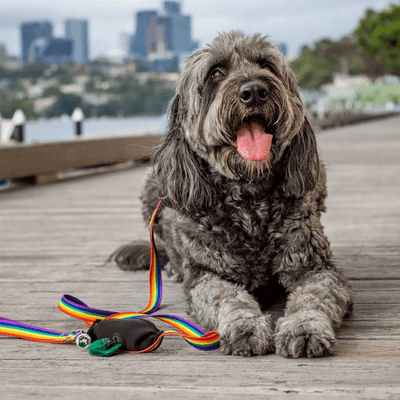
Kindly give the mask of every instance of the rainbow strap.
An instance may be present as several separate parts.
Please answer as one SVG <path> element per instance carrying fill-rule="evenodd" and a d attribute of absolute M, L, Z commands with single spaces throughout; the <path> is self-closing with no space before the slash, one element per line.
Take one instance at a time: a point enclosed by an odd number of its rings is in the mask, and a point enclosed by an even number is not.
<path fill-rule="evenodd" d="M 66 295 L 62 296 L 58 308 L 65 313 L 75 318 L 83 320 L 89 327 L 95 320 L 110 319 L 126 319 L 145 318 L 152 317 L 169 324 L 175 329 L 165 331 L 160 335 L 155 343 L 148 348 L 138 352 L 146 352 L 154 350 L 160 345 L 161 341 L 164 336 L 181 336 L 190 344 L 194 347 L 201 350 L 213 350 L 219 347 L 219 334 L 215 331 L 207 333 L 191 322 L 177 316 L 166 314 L 152 314 L 159 309 L 162 298 L 162 284 L 161 267 L 158 261 L 156 248 L 154 243 L 153 226 L 156 214 L 162 203 L 160 201 L 152 216 L 150 224 L 150 238 L 151 250 L 150 273 L 150 297 L 149 302 L 146 308 L 139 312 L 127 312 L 121 313 L 96 309 L 90 307 L 80 300 L 70 295 Z M 9 336 L 13 336 L 34 341 L 50 343 L 67 343 L 72 341 L 82 331 L 75 331 L 71 333 L 63 333 L 25 324 L 5 318 L 0 317 L 0 334 Z"/>
<path fill-rule="evenodd" d="M 81 331 L 75 331 L 71 333 L 66 333 L 54 331 L 34 326 L 11 320 L 6 318 L 0 317 L 0 335 L 12 336 L 28 340 L 47 343 L 65 343 L 73 340 Z"/>

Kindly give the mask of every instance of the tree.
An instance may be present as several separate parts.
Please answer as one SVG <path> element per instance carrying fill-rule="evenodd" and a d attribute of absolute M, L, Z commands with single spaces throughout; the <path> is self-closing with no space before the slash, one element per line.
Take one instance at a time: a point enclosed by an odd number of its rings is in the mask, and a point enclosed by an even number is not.
<path fill-rule="evenodd" d="M 28 63 L 23 65 L 18 71 L 18 76 L 21 78 L 28 78 L 33 79 L 35 80 L 40 78 L 44 75 L 44 71 L 49 67 L 48 65 L 44 63 L 37 62 L 35 63 Z"/>
<path fill-rule="evenodd" d="M 60 83 L 65 85 L 72 84 L 73 82 L 73 74 L 72 70 L 73 66 L 65 64 L 64 66 L 60 66 L 52 72 L 50 76 L 51 78 L 56 77 Z"/>
<path fill-rule="evenodd" d="M 76 95 L 70 94 L 61 94 L 58 98 L 56 102 L 46 111 L 46 116 L 49 118 L 56 117 L 60 116 L 64 114 L 72 115 L 73 111 L 78 107 L 82 107 L 82 101 L 81 97 Z"/>
<path fill-rule="evenodd" d="M 145 63 L 144 62 L 139 60 L 135 60 L 135 69 L 137 73 L 142 72 L 146 72 L 150 70 L 149 66 Z"/>
<path fill-rule="evenodd" d="M 382 75 L 385 70 L 381 63 L 375 58 L 365 54 L 357 44 L 352 36 L 346 36 L 337 41 L 335 41 L 325 38 L 315 42 L 312 46 L 303 46 L 300 52 L 300 56 L 296 60 L 292 61 L 292 66 L 296 74 L 300 87 L 308 89 L 315 89 L 326 83 L 332 82 L 333 74 L 342 72 L 352 75 L 365 74 L 373 78 Z"/>
<path fill-rule="evenodd" d="M 354 33 L 356 39 L 358 44 L 366 54 L 372 57 L 377 57 L 386 68 L 391 72 L 400 75 L 400 5 L 391 5 L 389 8 L 379 13 L 371 9 L 367 9 L 364 16 L 360 21 Z"/>
<path fill-rule="evenodd" d="M 11 119 L 17 109 L 22 109 L 27 118 L 34 118 L 37 116 L 33 108 L 33 103 L 31 99 L 16 99 L 7 101 L 8 99 L 3 101 L 3 100 L 0 96 L 0 113 L 3 118 Z"/>

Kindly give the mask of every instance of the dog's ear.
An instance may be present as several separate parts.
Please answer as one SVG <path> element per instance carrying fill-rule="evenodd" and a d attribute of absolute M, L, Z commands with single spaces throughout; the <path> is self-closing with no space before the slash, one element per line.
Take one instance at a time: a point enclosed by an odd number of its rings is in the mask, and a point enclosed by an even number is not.
<path fill-rule="evenodd" d="M 318 152 L 315 135 L 313 130 L 306 116 L 304 123 L 299 133 L 295 135 L 290 144 L 285 150 L 282 160 L 284 168 L 284 175 L 281 187 L 286 195 L 300 197 L 310 191 L 314 190 L 319 179 L 320 167 Z"/>
<path fill-rule="evenodd" d="M 185 136 L 182 125 L 185 112 L 181 107 L 179 94 L 177 94 L 171 104 L 169 111 L 169 129 L 162 141 L 156 149 L 153 157 L 154 167 L 154 171 L 157 183 L 158 196 L 164 205 L 178 210 L 182 212 L 191 212 L 206 208 L 212 204 L 214 191 L 202 169 L 202 161 L 191 148 Z"/>

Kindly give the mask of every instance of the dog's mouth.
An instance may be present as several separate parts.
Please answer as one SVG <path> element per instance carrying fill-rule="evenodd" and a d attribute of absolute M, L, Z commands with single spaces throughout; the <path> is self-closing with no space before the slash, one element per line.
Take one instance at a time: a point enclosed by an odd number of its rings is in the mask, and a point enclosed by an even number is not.
<path fill-rule="evenodd" d="M 229 143 L 237 148 L 238 152 L 244 159 L 254 161 L 269 160 L 273 134 L 273 128 L 263 116 L 257 115 L 248 117 L 241 120 L 234 131 L 236 135 L 236 140 Z"/>

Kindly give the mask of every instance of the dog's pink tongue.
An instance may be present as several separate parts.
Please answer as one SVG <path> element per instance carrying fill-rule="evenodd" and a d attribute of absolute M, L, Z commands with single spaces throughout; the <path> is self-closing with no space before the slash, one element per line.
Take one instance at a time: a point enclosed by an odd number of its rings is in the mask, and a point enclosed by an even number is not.
<path fill-rule="evenodd" d="M 250 125 L 244 122 L 239 129 L 236 134 L 237 138 L 236 142 L 232 143 L 237 149 L 243 158 L 247 160 L 263 160 L 268 158 L 270 152 L 272 141 L 272 134 L 266 134 L 264 129 L 261 125 L 256 122 L 251 122 Z"/>

